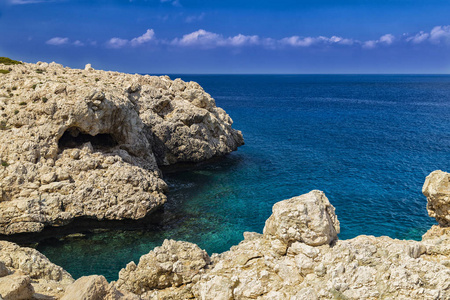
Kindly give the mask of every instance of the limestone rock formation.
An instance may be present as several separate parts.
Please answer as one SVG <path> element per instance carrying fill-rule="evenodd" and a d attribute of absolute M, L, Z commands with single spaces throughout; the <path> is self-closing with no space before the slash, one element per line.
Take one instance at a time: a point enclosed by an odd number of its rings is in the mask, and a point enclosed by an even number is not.
<path fill-rule="evenodd" d="M 91 276 L 85 276 L 78 279 L 74 283 L 67 287 L 64 295 L 60 300 L 103 300 L 107 293 L 108 287 L 108 283 L 104 276 L 93 275 Z"/>
<path fill-rule="evenodd" d="M 0 294 L 4 300 L 27 300 L 32 298 L 34 294 L 34 290 L 31 284 L 30 276 L 22 276 L 18 275 L 18 276 L 11 275 L 4 277 L 0 278 Z"/>
<path fill-rule="evenodd" d="M 324 194 L 318 190 L 304 195 L 276 203 L 273 208 L 273 213 L 267 221 L 263 234 L 244 232 L 244 241 L 224 253 L 211 255 L 211 263 L 204 266 L 192 280 L 183 286 L 171 285 L 159 286 L 153 285 L 152 289 L 141 295 L 142 299 L 176 299 L 180 298 L 211 299 L 413 299 L 449 299 L 450 292 L 450 229 L 446 227 L 434 226 L 424 237 L 422 241 L 404 241 L 385 237 L 359 236 L 351 240 L 338 241 L 336 235 L 339 231 L 339 224 L 333 208 Z M 174 243 L 165 241 L 165 252 L 170 253 Z M 431 179 L 431 185 L 437 184 L 436 179 Z M 145 281 L 145 272 L 140 281 Z"/>
<path fill-rule="evenodd" d="M 273 213 L 266 222 L 264 229 L 264 235 L 276 237 L 285 243 L 290 243 L 300 241 L 313 246 L 318 246 L 324 244 L 328 244 L 337 239 L 337 235 L 340 231 L 339 222 L 335 214 L 335 210 L 323 192 L 315 190 L 307 194 L 276 203 L 273 207 Z"/>
<path fill-rule="evenodd" d="M 450 226 L 450 174 L 439 170 L 433 172 L 427 177 L 422 190 L 424 195 L 428 198 L 427 207 L 428 213 L 430 217 L 434 217 L 441 226 Z"/>
<path fill-rule="evenodd" d="M 157 165 L 166 165 L 181 162 L 196 162 L 229 153 L 243 144 L 242 133 L 231 128 L 232 120 L 197 83 L 170 79 L 166 76 L 145 76 L 95 70 L 89 66 L 82 70 L 67 68 L 55 63 L 40 63 L 34 64 L 22 64 L 6 66 L 11 72 L 0 76 L 0 234 L 12 234 L 24 232 L 38 232 L 48 225 L 58 226 L 67 224 L 77 217 L 85 217 L 99 219 L 140 219 L 166 202 L 167 187 L 161 176 Z"/>
<path fill-rule="evenodd" d="M 65 271 L 51 263 L 35 250 L 20 247 L 12 243 L 0 242 L 0 294 L 5 298 L 2 283 L 19 283 L 24 291 L 34 289 L 34 298 L 51 296 L 55 299 L 79 299 L 133 300 L 162 299 L 262 299 L 402 299 L 450 299 L 450 227 L 434 226 L 424 235 L 422 241 L 412 241 L 398 240 L 387 237 L 360 236 L 347 240 L 337 240 L 335 233 L 339 233 L 339 224 L 333 208 L 324 194 L 318 190 L 274 204 L 273 213 L 267 223 L 264 234 L 245 232 L 243 241 L 226 252 L 209 256 L 194 244 L 169 240 L 142 257 L 138 265 L 132 262 L 119 272 L 119 280 L 108 284 L 103 276 L 82 277 L 75 282 Z M 425 186 L 436 186 L 443 176 L 429 176 Z M 312 234 L 304 229 L 305 224 L 309 224 Z M 328 223 L 322 226 L 317 225 L 318 220 Z M 434 200 L 435 193 L 426 194 Z M 59 292 L 51 290 L 56 284 Z M 282 231 L 277 226 L 288 229 Z"/>
<path fill-rule="evenodd" d="M 14 295 L 10 299 L 30 299 L 30 293 L 41 293 L 57 298 L 61 297 L 66 287 L 74 281 L 70 274 L 60 267 L 52 263 L 43 255 L 35 249 L 24 247 L 20 247 L 16 244 L 4 241 L 0 241 L 0 274 L 1 272 L 0 285 L 5 288 L 0 288 L 0 294 L 4 299 L 8 298 L 7 295 Z M 26 295 L 21 298 L 16 295 Z M 12 288 L 5 290 L 8 286 Z"/>
<path fill-rule="evenodd" d="M 209 257 L 207 253 L 196 245 L 191 243 L 171 240 L 165 240 L 161 247 L 157 247 L 152 251 L 146 255 L 142 256 L 137 266 L 132 262 L 120 271 L 117 283 L 117 288 L 138 294 L 142 294 L 151 290 L 158 289 L 162 289 L 173 286 L 175 287 L 192 282 L 192 278 L 198 274 L 209 262 Z"/>

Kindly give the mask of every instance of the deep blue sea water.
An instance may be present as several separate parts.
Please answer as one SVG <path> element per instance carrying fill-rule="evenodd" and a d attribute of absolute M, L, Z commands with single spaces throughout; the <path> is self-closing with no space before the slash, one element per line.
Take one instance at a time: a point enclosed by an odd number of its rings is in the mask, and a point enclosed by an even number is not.
<path fill-rule="evenodd" d="M 335 207 L 341 226 L 340 239 L 347 239 L 362 234 L 407 239 L 418 239 L 435 221 L 427 216 L 426 199 L 420 191 L 426 176 L 432 171 L 438 169 L 450 171 L 450 76 L 375 75 L 179 75 L 170 77 L 196 81 L 215 98 L 217 105 L 225 109 L 234 121 L 234 128 L 242 130 L 246 144 L 237 151 L 218 161 L 177 172 L 165 173 L 165 179 L 171 190 L 165 212 L 171 221 L 159 228 L 132 231 L 114 230 L 87 234 L 83 237 L 60 240 L 53 239 L 40 243 L 37 249 L 70 272 L 75 278 L 90 274 L 103 274 L 110 280 L 117 279 L 118 271 L 132 260 L 138 262 L 139 257 L 159 245 L 167 238 L 194 242 L 211 253 L 225 251 L 242 240 L 243 231 L 261 232 L 275 202 L 318 189 L 323 190 Z"/>

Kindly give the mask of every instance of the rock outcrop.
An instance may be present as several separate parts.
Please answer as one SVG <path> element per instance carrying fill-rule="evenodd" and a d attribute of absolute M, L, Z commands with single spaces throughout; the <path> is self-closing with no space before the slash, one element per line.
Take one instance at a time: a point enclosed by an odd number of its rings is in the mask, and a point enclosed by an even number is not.
<path fill-rule="evenodd" d="M 0 294 L 4 300 L 27 300 L 32 298 L 34 294 L 34 288 L 32 287 L 30 277 L 26 276 L 9 276 L 7 277 L 0 278 Z"/>
<path fill-rule="evenodd" d="M 186 242 L 169 240 L 165 240 L 161 247 L 157 247 L 149 253 L 141 257 L 138 266 L 133 262 L 129 263 L 126 267 L 120 271 L 116 287 L 120 290 L 124 290 L 135 293 L 139 295 L 152 290 L 170 287 L 177 287 L 186 284 L 191 283 L 194 276 L 204 271 L 205 266 L 209 263 L 209 257 L 207 253 L 194 244 Z"/>
<path fill-rule="evenodd" d="M 103 300 L 107 292 L 109 286 L 104 276 L 93 275 L 91 276 L 85 276 L 80 278 L 71 285 L 67 287 L 66 291 L 64 295 L 60 300 Z"/>
<path fill-rule="evenodd" d="M 92 275 L 74 281 L 63 269 L 52 264 L 34 249 L 22 248 L 9 242 L 0 242 L 0 295 L 5 299 L 11 295 L 29 295 L 33 292 L 36 299 L 52 295 L 55 299 L 120 299 L 124 300 L 163 299 L 303 299 L 450 299 L 450 227 L 434 226 L 424 235 L 422 241 L 397 240 L 387 237 L 360 236 L 349 240 L 338 240 L 339 224 L 334 209 L 323 192 L 313 191 L 307 194 L 282 201 L 274 205 L 272 216 L 267 220 L 264 234 L 245 232 L 243 241 L 226 252 L 210 256 L 193 243 L 165 240 L 163 245 L 142 256 L 138 265 L 132 262 L 119 272 L 119 281 L 108 283 L 103 276 Z M 423 190 L 428 198 L 428 207 L 435 207 L 446 200 L 447 194 L 440 188 L 427 188 L 431 186 L 442 186 L 441 181 L 448 173 L 433 172 L 441 176 L 428 176 Z M 446 219 L 442 209 L 432 211 L 437 220 Z"/>
<path fill-rule="evenodd" d="M 42 254 L 34 249 L 24 247 L 20 247 L 16 244 L 4 241 L 0 241 L 0 295 L 5 299 L 30 299 L 33 294 L 42 294 L 53 297 L 58 298 L 62 296 L 66 287 L 74 282 L 70 274 L 60 267 L 52 263 Z"/>
<path fill-rule="evenodd" d="M 143 289 L 144 293 L 139 293 L 143 299 L 249 299 L 448 299 L 450 295 L 450 228 L 435 225 L 423 238 L 422 242 L 398 240 L 387 237 L 359 236 L 353 239 L 341 241 L 337 240 L 339 225 L 334 209 L 324 194 L 318 190 L 304 195 L 276 203 L 273 208 L 273 213 L 267 221 L 263 234 L 245 232 L 243 242 L 224 253 L 211 255 L 210 263 L 197 270 L 197 275 L 193 276 L 183 285 L 171 282 L 162 286 L 153 285 L 152 289 Z M 157 264 L 148 264 L 140 268 L 149 271 L 140 273 L 138 281 L 144 282 L 150 278 L 155 282 L 166 279 L 166 275 L 160 272 L 159 280 L 154 277 Z M 449 197 L 441 189 L 428 189 L 428 207 L 434 207 Z M 174 242 L 165 241 L 164 246 L 158 249 L 158 255 L 165 257 L 164 264 L 179 246 Z M 440 185 L 442 176 L 437 177 L 429 176 L 424 187 Z M 438 219 L 445 219 L 445 214 L 440 210 L 433 214 Z M 115 286 L 119 289 L 124 288 L 129 291 L 121 282 L 121 277 Z M 131 274 L 126 267 L 120 274 Z M 168 270 L 172 270 L 173 260 L 167 266 Z M 156 256 L 151 251 L 149 255 Z"/>
<path fill-rule="evenodd" d="M 428 213 L 430 217 L 434 217 L 440 225 L 446 227 L 450 225 L 450 174 L 439 170 L 433 172 L 427 176 L 422 190 L 423 194 L 428 198 L 427 207 Z"/>
<path fill-rule="evenodd" d="M 312 246 L 319 246 L 324 244 L 328 244 L 337 239 L 337 235 L 340 231 L 339 222 L 335 214 L 335 210 L 323 192 L 315 190 L 307 194 L 279 202 L 273 206 L 273 213 L 266 222 L 264 229 L 264 235 L 269 237 L 271 236 L 279 239 L 287 244 L 294 242 L 299 241 Z"/>
<path fill-rule="evenodd" d="M 161 177 L 158 165 L 167 165 L 182 162 L 197 162 L 229 153 L 244 143 L 242 133 L 231 128 L 232 120 L 197 83 L 170 79 L 166 76 L 133 75 L 114 72 L 97 71 L 88 66 L 85 70 L 65 68 L 55 63 L 44 63 L 30 64 L 0 65 L 0 69 L 9 69 L 9 73 L 0 75 L 0 234 L 8 235 L 25 232 L 39 232 L 47 225 L 58 226 L 67 224 L 75 218 L 84 217 L 104 220 L 139 219 L 161 206 L 166 200 L 167 186 Z"/>

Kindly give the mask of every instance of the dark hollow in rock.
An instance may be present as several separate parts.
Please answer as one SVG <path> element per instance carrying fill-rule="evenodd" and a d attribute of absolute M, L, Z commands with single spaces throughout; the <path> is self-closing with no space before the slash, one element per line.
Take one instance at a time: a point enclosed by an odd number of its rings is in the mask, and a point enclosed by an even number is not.
<path fill-rule="evenodd" d="M 58 145 L 59 149 L 62 150 L 69 148 L 77 148 L 88 142 L 96 149 L 105 150 L 112 148 L 118 145 L 112 135 L 107 133 L 98 134 L 94 136 L 87 133 L 83 133 L 79 128 L 72 127 L 67 129 L 59 140 Z"/>

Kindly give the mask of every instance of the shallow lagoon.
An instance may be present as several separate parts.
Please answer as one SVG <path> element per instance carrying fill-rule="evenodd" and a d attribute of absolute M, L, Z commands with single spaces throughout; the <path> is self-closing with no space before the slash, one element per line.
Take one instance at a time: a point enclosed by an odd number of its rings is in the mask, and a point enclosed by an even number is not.
<path fill-rule="evenodd" d="M 198 81 L 216 100 L 217 105 L 225 109 L 234 120 L 234 127 L 243 131 L 246 145 L 222 159 L 172 172 L 166 172 L 164 176 L 171 189 L 168 202 L 160 216 L 164 220 L 157 226 L 147 226 L 134 230 L 114 229 L 86 232 L 81 236 L 62 239 L 47 239 L 36 247 L 53 262 L 65 268 L 76 278 L 87 274 L 103 274 L 110 280 L 115 280 L 119 270 L 132 260 L 136 261 L 167 238 L 194 242 L 211 253 L 225 251 L 242 240 L 242 232 L 247 231 L 261 232 L 275 202 L 316 189 L 323 190 L 336 208 L 336 212 L 341 223 L 340 239 L 348 239 L 360 234 L 387 235 L 396 238 L 418 239 L 435 221 L 428 217 L 425 207 L 426 199 L 420 192 L 426 176 L 435 169 L 450 171 L 450 76 L 376 75 L 179 75 L 170 77 Z"/>

